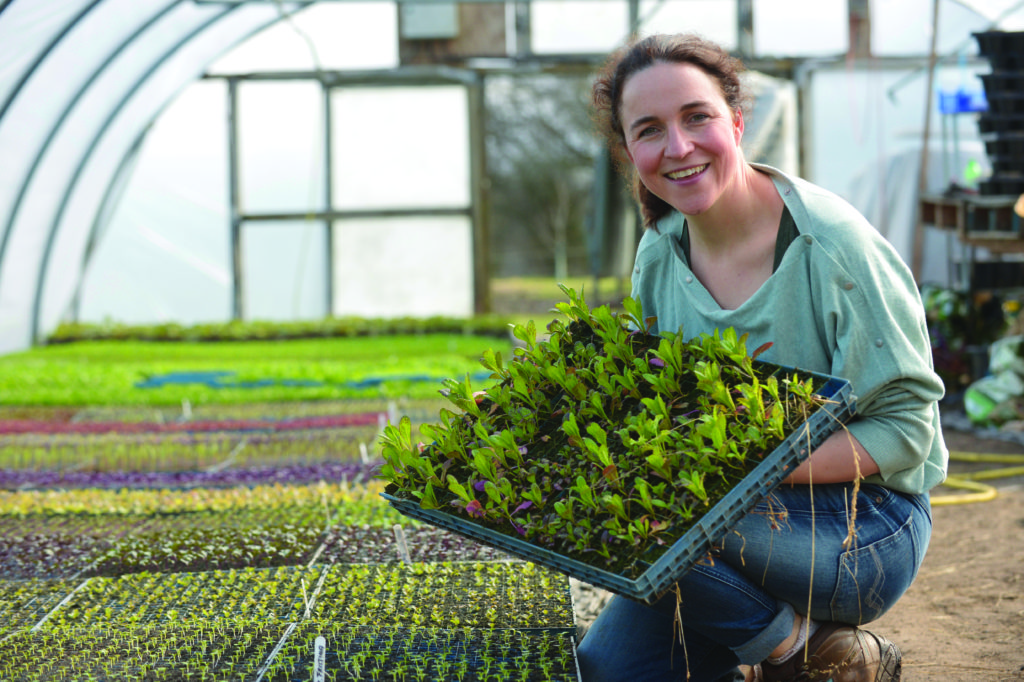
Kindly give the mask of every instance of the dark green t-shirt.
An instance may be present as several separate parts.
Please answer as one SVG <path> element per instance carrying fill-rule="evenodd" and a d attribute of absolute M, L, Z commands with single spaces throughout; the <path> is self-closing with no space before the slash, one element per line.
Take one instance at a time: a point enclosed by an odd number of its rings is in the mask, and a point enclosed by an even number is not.
<path fill-rule="evenodd" d="M 777 236 L 772 273 L 776 271 L 788 247 L 799 235 L 799 231 L 788 208 L 784 206 Z M 688 227 L 684 220 L 680 242 L 688 268 L 690 265 L 690 247 Z"/>

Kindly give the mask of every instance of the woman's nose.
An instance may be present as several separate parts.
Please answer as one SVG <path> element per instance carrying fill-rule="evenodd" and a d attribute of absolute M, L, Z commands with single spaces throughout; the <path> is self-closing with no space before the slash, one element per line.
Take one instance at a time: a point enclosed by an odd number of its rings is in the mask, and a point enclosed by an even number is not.
<path fill-rule="evenodd" d="M 667 156 L 674 157 L 682 157 L 687 155 L 693 148 L 693 144 L 689 135 L 678 126 L 673 126 L 668 129 L 667 144 L 665 152 Z"/>

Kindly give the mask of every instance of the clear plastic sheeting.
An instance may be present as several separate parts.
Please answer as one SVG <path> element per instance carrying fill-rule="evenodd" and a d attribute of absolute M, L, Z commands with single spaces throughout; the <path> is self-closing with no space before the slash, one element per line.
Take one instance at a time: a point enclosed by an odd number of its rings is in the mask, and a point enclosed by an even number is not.
<path fill-rule="evenodd" d="M 324 226 L 321 221 L 283 222 L 263 222 L 252 225 L 242 232 L 243 262 L 248 263 L 261 263 L 270 266 L 248 271 L 244 281 L 244 308 L 251 319 L 272 320 L 312 319 L 323 317 L 327 304 L 324 293 L 328 274 L 328 259 L 324 251 Z"/>
<path fill-rule="evenodd" d="M 466 285 L 472 281 L 472 237 L 469 217 L 456 216 L 424 217 L 397 219 L 336 220 L 333 227 L 335 252 L 334 313 L 340 316 L 376 317 L 380 310 L 389 310 L 393 316 L 423 317 L 432 315 L 464 317 L 472 313 L 472 289 Z"/>
<path fill-rule="evenodd" d="M 245 317 L 279 319 L 359 311 L 396 314 L 429 283 L 445 293 L 439 301 L 419 301 L 417 311 L 456 314 L 473 306 L 475 217 L 475 157 L 468 152 L 476 79 L 468 71 L 439 83 L 344 81 L 351 71 L 385 78 L 403 71 L 398 59 L 399 11 L 392 0 L 224 0 L 0 0 L 0 353 L 14 352 L 42 339 L 63 319 L 196 323 L 230 318 L 240 298 Z M 763 83 L 748 133 L 751 156 L 801 174 L 855 202 L 904 255 L 911 241 L 914 175 L 923 135 L 927 54 L 931 41 L 933 0 L 871 1 L 871 59 L 847 60 L 849 4 L 836 0 L 810 5 L 803 0 L 753 0 L 753 35 L 739 32 L 741 5 L 734 0 L 640 0 L 641 33 L 691 30 L 736 49 L 751 45 L 756 57 L 794 60 L 793 83 Z M 628 35 L 629 3 L 624 0 L 536 0 L 525 44 L 507 29 L 506 48 L 531 48 L 536 61 L 610 50 Z M 973 31 L 1024 29 L 1024 0 L 939 0 L 937 92 L 977 83 L 979 65 Z M 229 142 L 229 77 L 301 71 L 314 75 L 319 68 L 333 73 L 328 98 L 314 76 L 275 83 L 239 78 L 237 91 L 241 228 L 241 251 L 246 264 L 239 293 L 234 290 Z M 942 187 L 978 154 L 980 138 L 970 116 L 943 119 L 933 110 L 930 166 L 948 159 L 929 186 Z M 956 120 L 960 158 L 948 153 L 943 125 Z M 938 279 L 947 259 L 929 255 L 927 272 Z"/>
<path fill-rule="evenodd" d="M 31 0 L 11 0 L 0 6 L 0 147 L 4 151 L 0 172 L 0 353 L 27 347 L 37 331 L 53 328 L 71 299 L 82 264 L 82 254 L 99 224 L 114 187 L 156 116 L 184 87 L 202 75 L 207 65 L 247 36 L 279 18 L 277 5 L 252 2 L 233 6 L 198 5 L 189 0 L 86 0 L 42 3 Z"/>
<path fill-rule="evenodd" d="M 333 196 L 336 207 L 346 209 L 369 209 L 441 207 L 468 210 L 471 202 L 469 193 L 470 179 L 467 90 L 464 86 L 448 86 L 369 88 L 340 88 L 333 91 L 333 145 L 338 167 L 334 177 Z M 396 136 L 402 140 L 396 148 L 387 142 Z"/>
<path fill-rule="evenodd" d="M 324 205 L 323 94 L 320 84 L 311 79 L 283 82 L 240 82 L 238 88 L 238 129 L 240 176 L 240 203 L 243 211 L 248 213 L 277 212 L 300 212 Z"/>
<path fill-rule="evenodd" d="M 70 303 L 69 317 L 90 321 L 115 320 L 126 323 L 223 321 L 230 318 L 232 283 L 230 260 L 228 169 L 226 154 L 211 154 L 212 150 L 227 150 L 227 85 L 221 80 L 203 80 L 188 87 L 157 119 L 125 177 L 124 188 L 117 192 L 119 199 L 111 202 L 110 220 L 101 220 L 102 229 L 81 256 L 89 261 L 80 281 L 81 292 Z"/>

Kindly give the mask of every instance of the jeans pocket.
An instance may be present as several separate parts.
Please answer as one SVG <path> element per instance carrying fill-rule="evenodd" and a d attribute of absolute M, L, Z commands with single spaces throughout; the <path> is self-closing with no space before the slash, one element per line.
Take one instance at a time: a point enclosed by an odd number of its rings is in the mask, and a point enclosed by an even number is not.
<path fill-rule="evenodd" d="M 919 550 L 912 531 L 913 515 L 894 532 L 872 543 L 842 553 L 839 558 L 838 575 L 830 606 L 833 621 L 856 625 L 860 625 L 876 619 L 885 613 L 904 593 L 914 579 L 919 561 Z"/>

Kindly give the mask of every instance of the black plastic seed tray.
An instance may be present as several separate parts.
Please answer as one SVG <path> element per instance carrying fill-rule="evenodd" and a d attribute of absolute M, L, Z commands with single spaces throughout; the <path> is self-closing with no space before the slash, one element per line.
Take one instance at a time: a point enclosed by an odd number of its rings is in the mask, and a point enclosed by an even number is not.
<path fill-rule="evenodd" d="M 394 508 L 404 515 L 457 533 L 497 548 L 515 556 L 556 570 L 590 584 L 639 601 L 654 603 L 746 515 L 777 486 L 822 442 L 855 415 L 855 398 L 848 380 L 798 370 L 803 377 L 814 376 L 825 381 L 818 394 L 829 400 L 789 436 L 727 494 L 695 523 L 671 548 L 651 564 L 640 561 L 618 573 L 596 567 L 574 558 L 481 525 L 471 520 L 440 509 L 424 509 L 414 500 L 400 498 L 389 492 L 381 493 Z"/>
<path fill-rule="evenodd" d="M 994 70 L 1017 70 L 1024 69 L 1024 32 L 1016 31 L 987 31 L 973 33 L 979 47 L 979 54 L 990 62 Z"/>
<path fill-rule="evenodd" d="M 1003 174 L 1024 172 L 1024 156 L 1016 157 L 994 156 L 990 156 L 989 161 L 992 167 L 993 174 L 999 175 Z"/>
<path fill-rule="evenodd" d="M 1024 92 L 1002 92 L 987 95 L 988 111 L 996 115 L 1019 116 L 1024 114 Z"/>
<path fill-rule="evenodd" d="M 1010 172 L 1024 172 L 1024 132 L 1014 134 L 1004 134 L 985 140 L 985 149 L 995 173 Z"/>
<path fill-rule="evenodd" d="M 1008 134 L 1016 135 L 1024 133 L 1024 114 L 1020 115 L 999 114 L 989 113 L 983 113 L 978 116 L 978 128 L 980 133 L 985 134 L 993 133 L 1000 136 Z"/>
<path fill-rule="evenodd" d="M 1024 194 L 1024 173 L 1018 172 L 1000 172 L 995 174 L 984 180 L 979 182 L 979 193 L 983 196 L 1005 196 L 1010 197 Z"/>
<path fill-rule="evenodd" d="M 1010 134 L 989 138 L 985 140 L 985 145 L 986 153 L 991 156 L 1018 158 L 1024 159 L 1024 132 L 1019 133 Z"/>
<path fill-rule="evenodd" d="M 995 70 L 986 74 L 979 74 L 987 98 L 1005 93 L 1013 94 L 1024 91 L 1024 70 Z"/>

